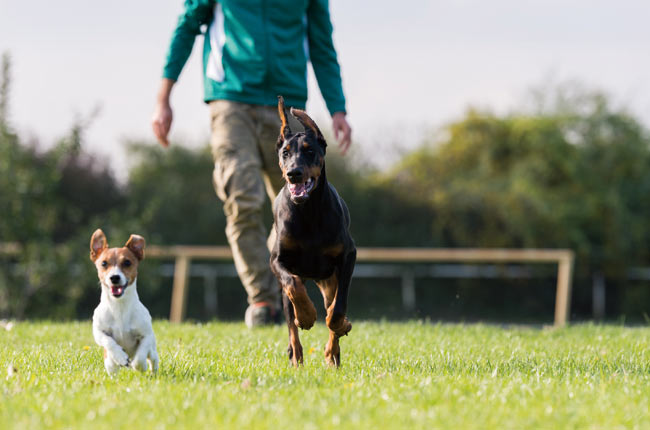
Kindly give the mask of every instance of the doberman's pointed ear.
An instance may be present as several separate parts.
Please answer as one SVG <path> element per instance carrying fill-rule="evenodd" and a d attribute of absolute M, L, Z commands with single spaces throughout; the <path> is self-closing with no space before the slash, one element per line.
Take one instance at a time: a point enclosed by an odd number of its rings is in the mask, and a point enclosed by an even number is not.
<path fill-rule="evenodd" d="M 132 234 L 127 242 L 126 241 L 125 247 L 129 249 L 135 255 L 138 260 L 143 260 L 144 258 L 145 239 L 141 236 L 134 234 Z"/>
<path fill-rule="evenodd" d="M 287 118 L 285 106 L 283 97 L 280 94 L 278 97 L 278 111 L 281 122 L 280 134 L 275 148 L 279 150 L 283 143 L 292 133 L 288 123 Z"/>
<path fill-rule="evenodd" d="M 93 234 L 91 238 L 90 245 L 90 257 L 91 261 L 95 262 L 99 256 L 104 250 L 108 248 L 107 240 L 105 235 L 101 229 L 97 229 Z"/>
<path fill-rule="evenodd" d="M 320 130 L 314 121 L 307 115 L 305 111 L 298 109 L 291 108 L 290 111 L 293 116 L 301 123 L 305 130 L 305 134 L 308 136 L 312 135 L 311 136 L 316 139 L 318 143 L 322 146 L 324 151 L 327 145 L 325 139 L 322 134 Z"/>

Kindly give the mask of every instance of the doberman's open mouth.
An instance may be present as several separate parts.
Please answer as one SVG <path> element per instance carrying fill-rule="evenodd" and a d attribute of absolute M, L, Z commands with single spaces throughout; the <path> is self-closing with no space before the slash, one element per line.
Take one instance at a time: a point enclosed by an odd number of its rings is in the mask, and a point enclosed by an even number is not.
<path fill-rule="evenodd" d="M 306 199 L 313 188 L 315 183 L 316 182 L 314 178 L 308 178 L 305 182 L 301 183 L 289 183 L 288 188 L 291 194 L 291 197 L 295 199 Z"/>

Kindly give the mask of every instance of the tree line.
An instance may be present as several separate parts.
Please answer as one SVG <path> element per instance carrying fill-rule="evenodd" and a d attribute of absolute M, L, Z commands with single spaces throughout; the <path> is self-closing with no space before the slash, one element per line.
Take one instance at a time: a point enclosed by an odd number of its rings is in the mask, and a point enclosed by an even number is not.
<path fill-rule="evenodd" d="M 587 319 L 590 314 L 591 276 L 602 273 L 608 284 L 608 316 L 642 318 L 650 302 L 650 288 L 627 279 L 631 268 L 649 265 L 648 244 L 650 233 L 650 136 L 641 121 L 621 108 L 615 108 L 605 95 L 572 86 L 553 90 L 543 97 L 531 96 L 531 107 L 500 115 L 484 110 L 468 110 L 461 118 L 436 131 L 418 147 L 397 160 L 389 169 L 380 171 L 360 164 L 353 157 L 339 158 L 332 152 L 327 159 L 328 176 L 350 207 L 353 237 L 359 246 L 569 248 L 576 252 L 576 278 L 573 314 Z M 132 162 L 125 184 L 117 181 L 106 163 L 86 151 L 84 132 L 89 123 L 80 119 L 72 123 L 69 133 L 45 150 L 35 143 L 25 140 L 9 123 L 10 67 L 5 56 L 0 85 L 0 242 L 21 244 L 19 255 L 0 257 L 0 318 L 87 318 L 91 313 L 99 296 L 96 275 L 88 259 L 88 240 L 95 227 L 103 228 L 113 245 L 121 245 L 131 232 L 145 236 L 148 243 L 226 245 L 224 214 L 211 185 L 212 160 L 208 146 L 193 150 L 175 144 L 165 151 L 150 141 L 126 141 Z M 531 313 L 542 312 L 537 304 L 552 297 L 552 289 L 543 293 L 517 288 L 523 281 L 489 281 L 490 288 L 468 286 L 467 281 L 439 282 L 445 289 L 427 288 L 416 316 L 453 319 L 460 300 L 466 306 L 458 312 L 471 319 L 473 310 L 494 309 L 496 318 L 507 318 L 518 311 L 523 300 Z M 156 317 L 167 315 L 171 281 L 160 274 L 159 261 L 143 265 L 148 285 L 139 292 Z M 246 307 L 244 291 L 236 284 L 223 299 L 238 309 Z M 376 292 L 383 281 L 357 281 L 359 291 Z M 541 272 L 544 284 L 554 284 L 553 278 Z M 378 302 L 391 302 L 384 293 L 376 295 Z M 272 225 L 269 208 L 267 222 Z"/>

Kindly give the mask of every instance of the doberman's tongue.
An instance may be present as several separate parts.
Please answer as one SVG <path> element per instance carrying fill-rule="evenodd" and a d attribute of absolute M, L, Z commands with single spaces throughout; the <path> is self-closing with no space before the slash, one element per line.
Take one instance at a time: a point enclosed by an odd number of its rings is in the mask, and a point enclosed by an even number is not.
<path fill-rule="evenodd" d="M 289 189 L 292 195 L 298 197 L 304 195 L 306 192 L 306 186 L 305 182 L 300 184 L 291 184 L 289 185 Z"/>
<path fill-rule="evenodd" d="M 289 184 L 289 189 L 292 197 L 304 197 L 308 195 L 314 185 L 314 179 L 310 178 L 303 183 L 295 184 Z"/>

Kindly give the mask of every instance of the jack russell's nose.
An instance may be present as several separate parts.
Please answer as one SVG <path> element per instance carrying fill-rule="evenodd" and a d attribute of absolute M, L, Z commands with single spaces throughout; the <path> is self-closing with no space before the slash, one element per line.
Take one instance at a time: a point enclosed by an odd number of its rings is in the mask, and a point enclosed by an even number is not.
<path fill-rule="evenodd" d="M 113 275 L 110 277 L 110 281 L 114 284 L 118 284 L 120 283 L 121 277 L 118 275 Z"/>

